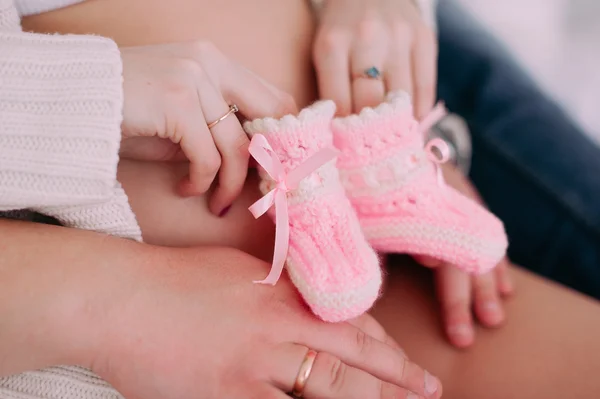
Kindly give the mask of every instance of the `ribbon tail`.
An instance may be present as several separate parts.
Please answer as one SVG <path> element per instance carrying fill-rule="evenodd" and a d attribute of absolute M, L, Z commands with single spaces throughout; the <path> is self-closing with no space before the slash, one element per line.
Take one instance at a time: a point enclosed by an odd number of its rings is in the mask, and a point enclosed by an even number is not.
<path fill-rule="evenodd" d="M 437 182 L 440 187 L 446 187 L 446 183 L 444 178 L 442 169 L 440 165 L 436 165 Z"/>
<path fill-rule="evenodd" d="M 295 169 L 289 172 L 285 183 L 290 187 L 295 187 L 299 184 L 301 180 L 305 178 L 318 169 L 338 156 L 339 152 L 338 150 L 331 148 L 323 148 L 305 161 Z"/>
<path fill-rule="evenodd" d="M 254 283 L 275 285 L 279 279 L 283 271 L 287 255 L 289 244 L 289 217 L 287 203 L 286 193 L 280 190 L 277 190 L 275 196 L 276 228 L 275 246 L 272 265 L 271 269 L 267 277 L 261 281 L 254 281 Z"/>
<path fill-rule="evenodd" d="M 258 200 L 248 208 L 249 210 L 256 219 L 260 217 L 267 212 L 270 207 L 275 203 L 275 190 L 272 190 L 264 196 Z"/>

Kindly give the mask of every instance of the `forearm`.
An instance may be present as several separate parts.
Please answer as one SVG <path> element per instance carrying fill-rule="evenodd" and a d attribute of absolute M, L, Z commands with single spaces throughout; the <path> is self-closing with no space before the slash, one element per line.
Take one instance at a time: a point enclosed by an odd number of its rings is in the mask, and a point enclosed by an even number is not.
<path fill-rule="evenodd" d="M 119 303 L 117 293 L 125 291 L 118 288 L 119 280 L 115 272 L 140 259 L 137 255 L 141 252 L 142 246 L 133 242 L 81 231 L 58 227 L 0 220 L 0 376 L 61 364 L 90 366 L 102 345 L 104 318 L 112 312 L 113 304 Z"/>

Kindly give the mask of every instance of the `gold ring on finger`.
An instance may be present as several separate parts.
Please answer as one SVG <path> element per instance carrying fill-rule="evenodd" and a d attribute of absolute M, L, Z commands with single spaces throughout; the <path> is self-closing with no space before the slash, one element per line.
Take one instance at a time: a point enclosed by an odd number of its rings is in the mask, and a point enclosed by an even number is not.
<path fill-rule="evenodd" d="M 314 364 L 317 356 L 317 352 L 313 350 L 309 350 L 303 360 L 301 365 L 293 387 L 292 394 L 295 398 L 302 398 L 306 384 L 309 378 Z"/>
<path fill-rule="evenodd" d="M 238 105 L 233 104 L 229 106 L 229 111 L 225 114 L 216 120 L 208 124 L 208 129 L 210 129 L 217 125 L 219 123 L 224 120 L 231 115 L 238 112 L 239 110 L 237 106 Z"/>

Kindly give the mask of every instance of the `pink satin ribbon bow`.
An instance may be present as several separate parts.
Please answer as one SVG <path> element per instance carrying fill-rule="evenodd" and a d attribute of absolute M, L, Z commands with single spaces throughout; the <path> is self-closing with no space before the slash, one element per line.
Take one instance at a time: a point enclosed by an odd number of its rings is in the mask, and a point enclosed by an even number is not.
<path fill-rule="evenodd" d="M 256 219 L 266 213 L 271 206 L 275 206 L 275 219 L 276 233 L 273 260 L 271 269 L 267 277 L 261 281 L 253 281 L 256 283 L 275 285 L 279 279 L 283 270 L 289 246 L 289 219 L 287 199 L 287 192 L 296 189 L 301 181 L 322 166 L 336 157 L 338 152 L 331 148 L 322 149 L 294 169 L 286 173 L 282 164 L 264 136 L 259 134 L 252 137 L 249 147 L 249 152 L 257 162 L 276 183 L 276 187 L 248 208 Z"/>
<path fill-rule="evenodd" d="M 426 143 L 425 150 L 429 160 L 435 164 L 438 184 L 443 187 L 446 186 L 442 170 L 440 165 L 450 160 L 451 156 L 450 148 L 444 140 L 439 138 L 435 138 Z M 434 108 L 423 120 L 419 125 L 420 131 L 424 134 L 448 113 L 442 103 L 438 103 Z"/>

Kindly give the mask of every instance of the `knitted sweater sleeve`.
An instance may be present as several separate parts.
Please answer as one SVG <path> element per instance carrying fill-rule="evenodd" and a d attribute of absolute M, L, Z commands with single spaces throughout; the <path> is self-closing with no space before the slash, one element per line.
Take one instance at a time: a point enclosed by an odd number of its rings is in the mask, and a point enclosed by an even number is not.
<path fill-rule="evenodd" d="M 91 36 L 45 35 L 22 32 L 18 15 L 12 0 L 0 0 L 0 210 L 85 205 L 109 201 L 114 196 L 115 190 L 123 97 L 120 53 L 115 43 L 109 39 Z"/>

